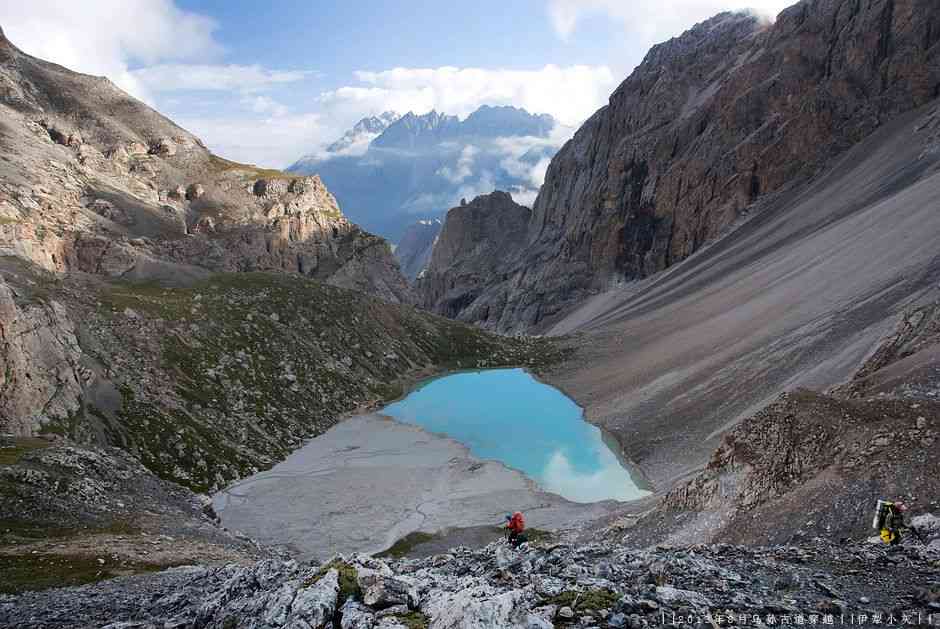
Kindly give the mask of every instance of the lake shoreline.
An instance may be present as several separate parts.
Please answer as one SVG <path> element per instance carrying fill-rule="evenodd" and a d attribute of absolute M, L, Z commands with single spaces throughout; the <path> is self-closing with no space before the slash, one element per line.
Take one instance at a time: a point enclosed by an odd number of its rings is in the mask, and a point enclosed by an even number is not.
<path fill-rule="evenodd" d="M 473 458 L 466 446 L 453 439 L 438 437 L 416 426 L 404 424 L 373 413 L 353 417 L 337 425 L 275 467 L 235 483 L 212 497 L 223 524 L 267 545 L 287 547 L 297 558 L 326 560 L 334 554 L 382 552 L 407 535 L 419 531 L 436 535 L 463 528 L 497 526 L 507 511 L 524 510 L 530 525 L 549 530 L 572 529 L 606 518 L 624 507 L 617 501 L 580 504 L 541 490 L 531 478 L 498 462 Z"/>
<path fill-rule="evenodd" d="M 563 392 L 540 379 L 524 367 L 466 370 L 422 381 L 407 396 L 382 408 L 379 413 L 461 442 L 478 458 L 499 461 L 535 480 L 543 490 L 559 494 L 575 502 L 592 502 L 609 499 L 624 503 L 643 498 L 649 493 L 644 477 L 623 457 L 621 445 L 609 432 L 586 421 L 584 409 Z"/>

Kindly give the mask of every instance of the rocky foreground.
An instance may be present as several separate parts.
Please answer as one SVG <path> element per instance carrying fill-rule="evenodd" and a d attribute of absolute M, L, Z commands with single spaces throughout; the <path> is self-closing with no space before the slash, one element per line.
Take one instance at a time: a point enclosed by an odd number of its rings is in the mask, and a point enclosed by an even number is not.
<path fill-rule="evenodd" d="M 836 544 L 818 539 L 801 546 L 752 547 L 717 545 L 677 548 L 661 546 L 638 550 L 618 545 L 545 543 L 514 552 L 502 541 L 478 550 L 460 548 L 425 559 L 386 562 L 361 555 L 335 559 L 322 567 L 268 559 L 250 566 L 180 567 L 149 576 L 122 578 L 90 586 L 0 598 L 0 626 L 9 627 L 208 628 L 259 627 L 370 629 L 549 627 L 640 627 L 675 623 L 712 625 L 840 624 L 896 626 L 940 621 L 940 543 L 894 546 L 865 543 Z"/>

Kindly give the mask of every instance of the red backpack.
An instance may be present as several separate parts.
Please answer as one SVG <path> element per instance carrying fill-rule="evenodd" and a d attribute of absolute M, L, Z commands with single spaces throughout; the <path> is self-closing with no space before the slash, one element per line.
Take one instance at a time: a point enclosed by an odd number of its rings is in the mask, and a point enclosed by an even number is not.
<path fill-rule="evenodd" d="M 523 514 L 520 512 L 515 512 L 512 517 L 509 524 L 509 528 L 517 532 L 522 532 L 525 528 L 525 523 Z"/>

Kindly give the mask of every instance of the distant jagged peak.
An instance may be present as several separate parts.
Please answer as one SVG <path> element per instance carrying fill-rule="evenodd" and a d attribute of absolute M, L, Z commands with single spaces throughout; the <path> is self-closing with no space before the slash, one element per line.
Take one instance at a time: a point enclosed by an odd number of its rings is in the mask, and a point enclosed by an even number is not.
<path fill-rule="evenodd" d="M 517 136 L 519 135 L 544 137 L 549 134 L 556 123 L 555 119 L 549 114 L 533 114 L 524 109 L 509 105 L 497 106 L 483 105 L 469 115 L 463 123 L 464 127 L 471 130 L 477 135 Z"/>
<path fill-rule="evenodd" d="M 390 110 L 377 115 L 371 115 L 361 119 L 339 139 L 327 146 L 326 152 L 332 154 L 345 154 L 357 152 L 357 147 L 364 151 L 370 142 L 392 124 L 401 118 L 400 114 Z"/>
<path fill-rule="evenodd" d="M 435 108 L 423 115 L 410 111 L 388 127 L 372 143 L 374 147 L 405 149 L 431 145 L 460 138 L 485 138 L 530 136 L 548 137 L 556 123 L 553 117 L 547 114 L 532 114 L 524 109 L 508 105 L 493 106 L 483 104 L 463 120 L 457 116 L 439 112 Z"/>
<path fill-rule="evenodd" d="M 379 133 L 399 119 L 402 116 L 396 112 L 390 110 L 377 115 L 370 115 L 359 120 L 350 131 L 347 131 L 346 135 L 353 133 L 361 133 L 365 132 L 372 133 Z"/>

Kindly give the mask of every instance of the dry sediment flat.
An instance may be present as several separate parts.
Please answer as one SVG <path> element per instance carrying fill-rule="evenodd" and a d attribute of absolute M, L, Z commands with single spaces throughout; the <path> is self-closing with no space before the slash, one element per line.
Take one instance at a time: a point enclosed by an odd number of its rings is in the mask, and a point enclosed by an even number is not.
<path fill-rule="evenodd" d="M 928 120 L 937 104 L 892 122 L 852 149 L 809 184 L 791 190 L 716 243 L 678 265 L 647 280 L 596 296 L 553 326 L 551 333 L 583 332 L 578 358 L 546 379 L 583 405 L 588 419 L 610 430 L 659 491 L 703 465 L 718 443 L 721 433 L 784 391 L 800 386 L 821 390 L 848 379 L 908 305 L 936 296 L 940 270 L 940 181 L 935 120 Z"/>
<path fill-rule="evenodd" d="M 501 524 L 506 512 L 524 510 L 529 526 L 546 529 L 572 528 L 611 513 L 616 503 L 577 504 L 538 489 L 526 476 L 499 463 L 475 459 L 461 443 L 373 414 L 351 417 L 311 441 L 274 468 L 238 482 L 214 497 L 215 507 L 225 525 L 266 544 L 287 545 L 300 558 L 325 560 L 337 553 L 376 552 L 390 547 L 395 541 L 414 531 L 435 533 L 443 530 Z"/>

